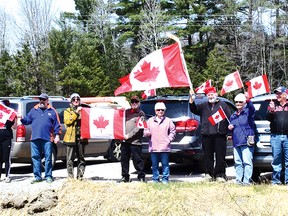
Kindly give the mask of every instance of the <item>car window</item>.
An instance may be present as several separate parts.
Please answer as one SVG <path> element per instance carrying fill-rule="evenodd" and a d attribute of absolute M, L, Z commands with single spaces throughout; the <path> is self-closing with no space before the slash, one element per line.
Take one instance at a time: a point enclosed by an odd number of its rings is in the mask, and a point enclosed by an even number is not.
<path fill-rule="evenodd" d="M 58 113 L 60 121 L 60 123 L 63 123 L 64 121 L 64 110 L 68 108 L 69 106 L 69 102 L 65 101 L 53 101 L 52 100 L 51 105 L 54 107 Z"/>
<path fill-rule="evenodd" d="M 9 107 L 13 109 L 17 112 L 18 112 L 19 106 L 18 108 L 18 103 L 10 103 L 10 106 Z"/>
<path fill-rule="evenodd" d="M 29 113 L 32 108 L 37 104 L 40 102 L 38 101 L 33 101 L 26 104 L 26 111 L 25 115 L 27 115 L 27 113 Z"/>
<path fill-rule="evenodd" d="M 254 106 L 256 110 L 255 116 L 255 120 L 266 120 L 266 116 L 268 105 L 270 102 L 270 100 L 266 100 L 264 101 L 257 101 L 255 102 L 253 101 Z"/>

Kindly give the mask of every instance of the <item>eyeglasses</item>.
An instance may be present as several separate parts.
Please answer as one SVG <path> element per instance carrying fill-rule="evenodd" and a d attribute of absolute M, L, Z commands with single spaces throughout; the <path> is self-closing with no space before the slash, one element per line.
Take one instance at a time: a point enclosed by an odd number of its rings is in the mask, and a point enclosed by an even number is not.
<path fill-rule="evenodd" d="M 156 109 L 156 111 L 166 111 L 163 109 Z"/>
<path fill-rule="evenodd" d="M 80 98 L 73 98 L 72 101 L 80 101 Z"/>
<path fill-rule="evenodd" d="M 43 98 L 39 98 L 39 101 L 46 101 L 48 99 Z"/>
<path fill-rule="evenodd" d="M 236 104 L 239 103 L 241 104 L 245 102 L 241 101 L 235 101 Z"/>

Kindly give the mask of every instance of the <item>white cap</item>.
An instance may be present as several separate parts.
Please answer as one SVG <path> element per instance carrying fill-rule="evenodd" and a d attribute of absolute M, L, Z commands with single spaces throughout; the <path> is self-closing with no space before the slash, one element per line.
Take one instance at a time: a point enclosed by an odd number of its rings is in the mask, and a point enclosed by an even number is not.
<path fill-rule="evenodd" d="M 236 95 L 234 99 L 234 101 L 240 101 L 245 102 L 246 100 L 246 96 L 242 93 L 240 93 Z"/>
<path fill-rule="evenodd" d="M 155 105 L 155 109 L 154 107 L 155 110 L 160 109 L 166 110 L 166 107 L 164 103 L 162 102 L 157 102 Z"/>

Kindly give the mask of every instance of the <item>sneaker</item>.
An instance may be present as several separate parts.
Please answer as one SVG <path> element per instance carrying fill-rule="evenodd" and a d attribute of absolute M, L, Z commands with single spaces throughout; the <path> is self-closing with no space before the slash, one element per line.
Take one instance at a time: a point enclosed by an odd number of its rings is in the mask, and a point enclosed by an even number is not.
<path fill-rule="evenodd" d="M 216 182 L 226 182 L 226 179 L 223 177 L 216 177 Z"/>
<path fill-rule="evenodd" d="M 205 181 L 212 182 L 213 181 L 213 177 L 211 175 L 207 174 L 205 174 L 204 179 Z"/>
<path fill-rule="evenodd" d="M 143 178 L 138 178 L 139 181 L 145 183 L 146 183 L 145 177 Z"/>
<path fill-rule="evenodd" d="M 162 180 L 162 184 L 168 184 L 169 182 L 170 181 L 164 180 Z"/>
<path fill-rule="evenodd" d="M 126 183 L 131 182 L 131 181 L 129 177 L 122 177 L 118 182 L 118 183 L 122 183 L 122 182 Z"/>
<path fill-rule="evenodd" d="M 47 177 L 46 180 L 47 183 L 52 183 L 53 182 L 53 178 L 49 177 Z"/>
<path fill-rule="evenodd" d="M 6 177 L 4 181 L 6 183 L 10 183 L 11 182 L 11 178 L 10 177 Z"/>
<path fill-rule="evenodd" d="M 42 179 L 37 179 L 35 178 L 29 183 L 33 184 L 42 182 Z"/>

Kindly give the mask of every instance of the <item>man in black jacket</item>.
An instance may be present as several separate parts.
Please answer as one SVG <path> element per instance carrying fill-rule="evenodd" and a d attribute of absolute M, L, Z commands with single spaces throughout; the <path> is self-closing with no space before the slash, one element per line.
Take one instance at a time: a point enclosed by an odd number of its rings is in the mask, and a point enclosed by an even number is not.
<path fill-rule="evenodd" d="M 209 121 L 208 118 L 218 111 L 222 107 L 228 119 L 231 114 L 231 112 L 228 106 L 225 102 L 219 100 L 218 95 L 215 87 L 208 87 L 204 91 L 208 98 L 208 101 L 201 104 L 197 104 L 194 102 L 195 94 L 193 89 L 190 90 L 190 97 L 189 101 L 190 107 L 190 111 L 195 114 L 200 115 L 202 140 L 202 144 L 204 152 L 204 158 L 206 169 L 206 173 L 205 177 L 210 181 L 215 180 L 221 182 L 227 181 L 226 172 L 226 164 L 225 159 L 227 143 L 226 140 L 226 135 L 228 131 L 228 123 L 227 119 L 221 121 L 213 126 Z M 214 167 L 214 153 L 215 155 L 216 162 Z"/>

